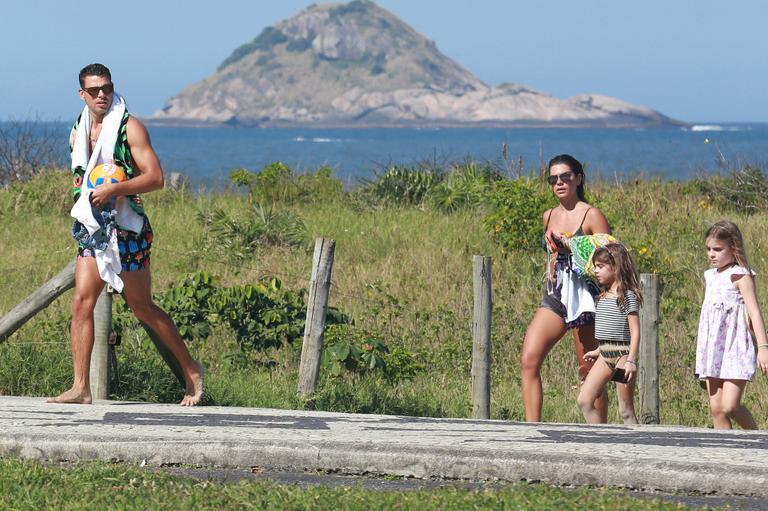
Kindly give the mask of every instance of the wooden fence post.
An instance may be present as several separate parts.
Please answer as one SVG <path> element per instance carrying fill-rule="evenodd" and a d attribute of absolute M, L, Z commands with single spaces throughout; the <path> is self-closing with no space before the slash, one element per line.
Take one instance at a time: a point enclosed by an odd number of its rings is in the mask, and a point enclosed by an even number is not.
<path fill-rule="evenodd" d="M 472 366 L 472 388 L 473 418 L 480 419 L 490 419 L 490 386 L 491 352 L 492 291 L 492 278 L 491 274 L 492 262 L 490 257 L 475 255 L 473 259 L 473 284 L 474 306 L 472 331 L 473 343 Z"/>
<path fill-rule="evenodd" d="M 317 238 L 315 244 L 313 264 L 307 308 L 305 327 L 299 372 L 299 378 L 297 395 L 304 399 L 314 393 L 318 378 L 320 362 L 323 345 L 324 334 L 335 249 L 335 240 L 323 238 Z"/>
<path fill-rule="evenodd" d="M 660 293 L 659 275 L 643 273 L 640 277 L 640 286 L 643 297 L 643 304 L 640 310 L 640 323 L 641 333 L 639 353 L 638 381 L 640 402 L 640 424 L 660 424 L 659 399 L 659 315 Z"/>
<path fill-rule="evenodd" d="M 44 309 L 59 296 L 74 286 L 75 259 L 73 259 L 64 269 L 29 296 L 26 298 L 0 319 L 0 342 L 6 339 L 39 311 Z"/>
<path fill-rule="evenodd" d="M 112 296 L 107 286 L 105 286 L 96 303 L 94 311 L 94 342 L 90 367 L 90 385 L 93 399 L 107 399 L 109 392 L 109 338 L 112 326 Z"/>

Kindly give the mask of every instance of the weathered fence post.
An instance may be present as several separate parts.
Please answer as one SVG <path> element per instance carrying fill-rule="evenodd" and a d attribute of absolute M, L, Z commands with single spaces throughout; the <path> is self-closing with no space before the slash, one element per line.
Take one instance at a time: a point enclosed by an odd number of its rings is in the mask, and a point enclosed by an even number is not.
<path fill-rule="evenodd" d="M 74 286 L 75 259 L 73 259 L 63 270 L 26 298 L 4 316 L 0 320 L 0 341 L 4 341 L 27 321 L 37 313 L 45 308 L 59 296 Z"/>
<path fill-rule="evenodd" d="M 660 424 L 659 399 L 659 312 L 660 294 L 659 275 L 643 273 L 640 277 L 640 286 L 643 297 L 643 304 L 640 310 L 640 323 L 641 335 L 639 353 L 639 376 L 638 381 L 640 401 L 640 424 Z"/>
<path fill-rule="evenodd" d="M 90 367 L 90 385 L 93 399 L 107 399 L 109 392 L 109 340 L 112 324 L 112 296 L 107 286 L 105 286 L 96 303 L 94 311 L 94 342 Z"/>
<path fill-rule="evenodd" d="M 299 378 L 297 396 L 305 398 L 314 393 L 318 377 L 323 341 L 335 248 L 335 240 L 323 238 L 317 238 L 315 244 L 313 264 L 307 308 L 305 327 L 299 372 Z"/>
<path fill-rule="evenodd" d="M 490 385 L 491 351 L 492 292 L 492 281 L 491 272 L 492 262 L 490 257 L 475 255 L 473 259 L 473 283 L 474 307 L 472 333 L 473 340 L 472 369 L 471 373 L 472 385 L 473 418 L 480 419 L 490 419 Z"/>

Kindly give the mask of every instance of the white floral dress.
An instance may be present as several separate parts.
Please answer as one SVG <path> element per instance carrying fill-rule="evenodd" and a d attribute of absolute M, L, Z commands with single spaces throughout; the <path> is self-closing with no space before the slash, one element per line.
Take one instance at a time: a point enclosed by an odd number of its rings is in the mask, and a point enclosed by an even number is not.
<path fill-rule="evenodd" d="M 753 380 L 756 367 L 756 349 L 748 323 L 745 304 L 741 295 L 732 280 L 732 276 L 751 274 L 749 269 L 735 265 L 719 273 L 715 267 L 704 273 L 706 285 L 705 296 L 700 317 L 697 341 L 696 362 L 695 372 L 699 378 L 713 377 L 722 379 Z"/>

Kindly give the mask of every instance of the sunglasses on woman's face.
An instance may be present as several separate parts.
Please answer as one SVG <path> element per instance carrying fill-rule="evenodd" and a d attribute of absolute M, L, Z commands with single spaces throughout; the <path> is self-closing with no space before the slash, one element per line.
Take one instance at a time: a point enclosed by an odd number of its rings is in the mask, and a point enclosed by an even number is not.
<path fill-rule="evenodd" d="M 112 94 L 114 90 L 114 86 L 113 83 L 108 83 L 101 86 L 95 87 L 91 87 L 83 88 L 82 90 L 89 94 L 92 98 L 96 98 L 100 91 L 107 95 Z"/>
<path fill-rule="evenodd" d="M 551 175 L 547 177 L 547 181 L 550 186 L 554 186 L 559 180 L 566 184 L 567 184 L 574 180 L 575 176 L 575 172 L 571 170 L 557 175 Z"/>

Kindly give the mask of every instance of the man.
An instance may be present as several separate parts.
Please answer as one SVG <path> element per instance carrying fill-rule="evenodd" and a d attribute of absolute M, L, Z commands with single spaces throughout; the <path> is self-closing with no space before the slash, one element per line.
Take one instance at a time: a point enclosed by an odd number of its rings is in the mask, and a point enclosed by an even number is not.
<path fill-rule="evenodd" d="M 71 342 L 74 371 L 73 388 L 47 402 L 91 404 L 92 400 L 89 377 L 91 356 L 94 340 L 93 312 L 98 297 L 108 280 L 119 291 L 136 317 L 153 331 L 178 361 L 185 380 L 185 394 L 180 405 L 193 406 L 200 402 L 203 392 L 203 367 L 190 354 L 174 323 L 166 313 L 153 302 L 151 294 L 150 254 L 152 230 L 138 194 L 162 189 L 164 182 L 163 172 L 145 126 L 126 111 L 124 101 L 114 90 L 109 69 L 100 64 L 91 64 L 82 69 L 79 75 L 80 88 L 79 95 L 86 105 L 73 130 L 69 143 L 72 149 L 73 193 L 76 202 L 72 214 L 77 220 L 72 232 L 79 244 L 75 273 L 75 288 L 72 307 Z M 112 163 L 123 168 L 128 179 L 120 182 L 105 182 L 89 189 L 87 181 L 91 170 L 100 163 Z M 98 235 L 92 231 L 92 219 L 105 210 L 112 213 L 112 225 L 101 225 L 102 244 L 93 244 Z M 110 249 L 114 250 L 114 256 L 110 264 Z M 110 219 L 109 212 L 104 217 Z"/>

